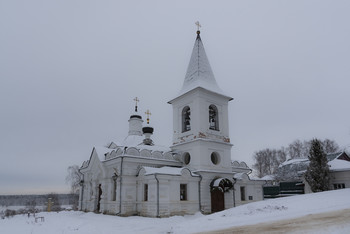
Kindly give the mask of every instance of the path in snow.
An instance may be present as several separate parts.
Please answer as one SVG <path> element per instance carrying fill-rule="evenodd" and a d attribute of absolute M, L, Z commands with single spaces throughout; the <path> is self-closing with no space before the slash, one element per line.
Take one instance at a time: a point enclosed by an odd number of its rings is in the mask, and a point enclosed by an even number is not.
<path fill-rule="evenodd" d="M 316 214 L 312 214 L 297 218 L 272 222 L 241 226 L 216 231 L 208 232 L 201 232 L 201 234 L 227 234 L 232 233 L 249 234 L 253 234 L 257 233 L 262 234 L 293 233 L 313 233 L 317 234 L 326 233 L 333 233 L 334 231 L 338 234 L 343 233 L 350 233 L 350 209 L 345 209 L 343 210 L 335 211 Z"/>

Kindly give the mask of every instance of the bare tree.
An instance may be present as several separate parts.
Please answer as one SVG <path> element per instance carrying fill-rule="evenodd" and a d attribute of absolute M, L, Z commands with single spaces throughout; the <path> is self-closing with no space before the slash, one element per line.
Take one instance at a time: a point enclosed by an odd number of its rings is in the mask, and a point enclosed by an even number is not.
<path fill-rule="evenodd" d="M 307 150 L 305 149 L 306 143 L 307 145 L 306 141 L 302 142 L 300 140 L 296 140 L 289 144 L 289 146 L 287 148 L 288 155 L 290 159 L 300 158 L 304 158 L 307 157 Z"/>
<path fill-rule="evenodd" d="M 282 147 L 281 149 L 269 149 L 269 148 L 255 152 L 253 156 L 254 159 L 253 170 L 254 168 L 257 175 L 260 178 L 266 175 L 274 174 L 281 178 L 281 179 L 298 177 L 297 171 L 293 172 L 294 168 L 283 168 L 278 170 L 279 166 L 287 159 L 308 159 L 310 151 L 313 140 L 305 141 L 295 140 L 286 148 Z M 340 149 L 337 143 L 332 140 L 326 139 L 322 141 L 319 141 L 325 153 L 333 153 L 339 151 Z M 306 165 L 302 165 L 303 168 Z"/>
<path fill-rule="evenodd" d="M 34 212 L 35 210 L 36 205 L 37 205 L 35 200 L 29 200 L 31 201 L 27 201 L 26 204 L 26 209 L 30 212 Z"/>
<path fill-rule="evenodd" d="M 253 167 L 257 172 L 257 176 L 261 178 L 262 177 L 266 175 L 269 175 L 274 174 L 280 164 L 286 160 L 286 153 L 283 148 L 279 150 L 273 149 L 267 149 L 258 151 L 254 153 L 254 159 L 255 163 L 254 163 Z"/>
<path fill-rule="evenodd" d="M 326 154 L 333 153 L 340 151 L 340 148 L 338 144 L 334 141 L 329 139 L 325 139 L 325 140 L 321 142 L 323 149 Z"/>
<path fill-rule="evenodd" d="M 259 150 L 259 152 L 255 152 L 253 157 L 255 162 L 253 165 L 253 167 L 256 171 L 258 177 L 260 178 L 264 176 L 265 175 L 264 164 L 264 158 L 260 152 Z"/>
<path fill-rule="evenodd" d="M 71 165 L 73 166 L 69 166 L 67 170 L 68 174 L 66 177 L 66 183 L 69 183 L 71 187 L 71 193 L 76 194 L 79 192 L 79 184 L 81 180 L 81 175 L 79 171 L 79 167 L 76 165 Z"/>

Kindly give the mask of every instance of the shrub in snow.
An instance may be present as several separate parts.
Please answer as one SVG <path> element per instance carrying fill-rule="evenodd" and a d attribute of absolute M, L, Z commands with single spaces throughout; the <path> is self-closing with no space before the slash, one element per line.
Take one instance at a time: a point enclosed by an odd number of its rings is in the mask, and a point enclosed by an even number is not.
<path fill-rule="evenodd" d="M 7 217 L 8 218 L 13 216 L 16 215 L 16 211 L 14 210 L 6 209 L 5 212 L 5 217 Z"/>

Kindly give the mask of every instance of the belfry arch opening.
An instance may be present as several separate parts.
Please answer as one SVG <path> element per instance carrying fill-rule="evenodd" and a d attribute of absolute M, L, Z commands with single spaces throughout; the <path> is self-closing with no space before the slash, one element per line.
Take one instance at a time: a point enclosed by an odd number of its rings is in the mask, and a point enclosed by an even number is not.
<path fill-rule="evenodd" d="M 191 122 L 190 115 L 191 113 L 190 108 L 191 107 L 187 106 L 183 108 L 182 113 L 182 132 L 186 132 L 191 130 Z"/>
<path fill-rule="evenodd" d="M 216 106 L 214 105 L 210 105 L 209 108 L 209 129 L 213 130 L 217 130 L 218 132 L 219 128 L 218 113 L 218 110 Z"/>

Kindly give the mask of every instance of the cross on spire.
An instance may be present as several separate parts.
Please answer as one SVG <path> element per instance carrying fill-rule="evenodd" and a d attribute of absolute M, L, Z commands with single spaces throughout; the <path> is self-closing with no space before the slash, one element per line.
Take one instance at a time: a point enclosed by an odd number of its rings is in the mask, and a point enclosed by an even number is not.
<path fill-rule="evenodd" d="M 137 107 L 137 105 L 140 100 L 139 101 L 138 97 L 136 97 L 133 99 L 135 102 L 135 112 L 137 112 L 138 105 Z"/>
<path fill-rule="evenodd" d="M 200 21 L 196 21 L 195 23 L 197 26 L 197 27 L 198 32 L 201 26 L 199 22 Z"/>
<path fill-rule="evenodd" d="M 148 109 L 145 113 L 147 116 L 147 124 L 149 124 L 149 118 L 151 114 L 151 113 Z"/>

